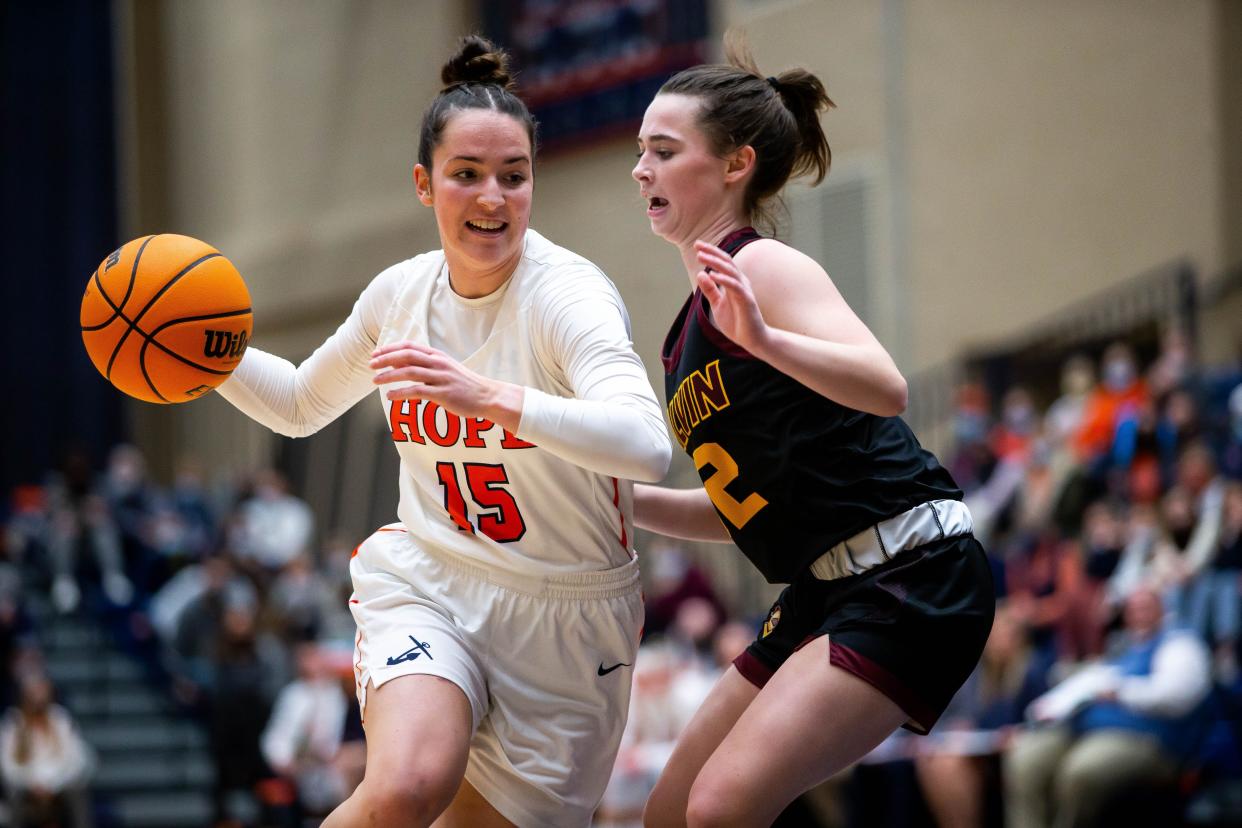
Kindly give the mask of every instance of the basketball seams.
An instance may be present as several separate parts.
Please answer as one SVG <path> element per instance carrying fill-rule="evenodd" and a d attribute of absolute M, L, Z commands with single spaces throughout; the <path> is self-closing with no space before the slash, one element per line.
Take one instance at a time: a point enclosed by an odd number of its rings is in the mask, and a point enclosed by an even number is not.
<path fill-rule="evenodd" d="M 119 317 L 128 323 L 133 324 L 123 313 L 124 307 L 131 297 L 136 280 L 137 269 L 144 250 L 149 243 L 154 239 L 156 235 L 151 235 L 144 240 L 135 256 L 125 294 L 119 305 L 108 295 L 103 285 L 101 276 L 104 262 L 100 264 L 93 276 L 100 294 L 104 300 L 113 310 L 113 315 L 102 324 L 90 326 L 81 326 L 81 330 L 86 331 L 100 330 L 111 324 Z"/>
<path fill-rule="evenodd" d="M 130 333 L 138 328 L 138 324 L 143 316 L 153 307 L 169 288 L 197 266 L 204 262 L 213 258 L 221 257 L 221 253 L 215 252 L 201 257 L 188 265 L 173 277 L 167 281 L 134 318 L 130 323 L 130 327 L 120 338 L 109 360 L 105 376 L 111 381 L 111 371 L 116 358 Z"/>
<path fill-rule="evenodd" d="M 155 339 L 160 332 L 173 325 L 187 322 L 236 317 L 252 313 L 251 307 L 243 310 L 175 319 L 166 322 L 149 334 L 139 331 L 145 340 L 139 354 L 139 362 L 144 377 L 154 393 L 165 399 L 147 373 L 145 359 L 147 348 L 152 345 L 158 348 L 166 354 L 200 371 L 217 375 L 228 376 L 233 369 L 224 370 L 208 367 L 197 363 L 172 350 Z"/>

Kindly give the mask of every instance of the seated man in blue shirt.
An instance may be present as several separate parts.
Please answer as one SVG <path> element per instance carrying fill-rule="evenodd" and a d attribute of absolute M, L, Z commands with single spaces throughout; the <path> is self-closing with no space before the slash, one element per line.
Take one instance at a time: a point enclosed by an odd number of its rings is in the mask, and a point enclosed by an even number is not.
<path fill-rule="evenodd" d="M 1109 798 L 1135 784 L 1169 782 L 1175 777 L 1179 764 L 1193 752 L 1208 717 L 1207 702 L 1211 687 L 1211 658 L 1206 644 L 1191 632 L 1166 626 L 1160 597 L 1152 588 L 1142 586 L 1129 596 L 1125 605 L 1125 645 L 1115 656 L 1084 668 L 1031 703 L 1026 715 L 1041 726 L 1018 735 L 1004 758 L 1007 825 L 1011 828 L 1101 825 Z"/>

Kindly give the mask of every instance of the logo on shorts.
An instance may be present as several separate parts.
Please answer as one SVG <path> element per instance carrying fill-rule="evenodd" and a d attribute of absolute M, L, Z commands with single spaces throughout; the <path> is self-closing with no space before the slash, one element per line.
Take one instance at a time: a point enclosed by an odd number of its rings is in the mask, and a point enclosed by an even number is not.
<path fill-rule="evenodd" d="M 597 669 L 597 674 L 600 676 L 604 676 L 623 666 L 632 666 L 632 665 L 624 662 L 618 663 L 606 668 L 601 661 Z"/>
<path fill-rule="evenodd" d="M 780 621 L 781 613 L 781 609 L 779 604 L 773 606 L 767 618 L 764 623 L 761 638 L 766 637 L 774 630 Z"/>
<path fill-rule="evenodd" d="M 387 658 L 387 665 L 392 666 L 410 661 L 414 661 L 418 659 L 420 655 L 426 655 L 429 660 L 433 660 L 429 650 L 430 644 L 427 642 L 420 642 L 413 636 L 408 636 L 415 646 L 397 656 Z"/>

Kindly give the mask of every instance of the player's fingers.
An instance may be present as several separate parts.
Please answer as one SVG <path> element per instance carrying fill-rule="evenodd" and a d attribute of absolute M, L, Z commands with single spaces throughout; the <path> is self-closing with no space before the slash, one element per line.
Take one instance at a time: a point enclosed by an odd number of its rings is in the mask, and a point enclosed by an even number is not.
<path fill-rule="evenodd" d="M 713 305 L 717 304 L 723 297 L 723 293 L 714 280 L 715 275 L 701 270 L 696 277 L 697 282 L 703 293 Z"/>
<path fill-rule="evenodd" d="M 369 364 L 373 370 L 406 366 L 412 366 L 429 367 L 436 364 L 437 354 L 411 348 L 388 351 L 372 358 Z"/>
<path fill-rule="evenodd" d="M 699 262 L 704 268 L 713 271 L 727 273 L 738 277 L 740 273 L 731 257 L 717 251 L 700 250 L 695 254 Z"/>
<path fill-rule="evenodd" d="M 385 392 L 385 397 L 390 400 L 415 399 L 422 399 L 428 397 L 427 390 L 427 386 L 420 384 L 414 383 L 400 386 L 390 389 Z"/>
<path fill-rule="evenodd" d="M 722 248 L 712 243 L 700 239 L 695 241 L 694 246 L 697 251 L 715 252 L 727 256 L 728 254 L 724 252 Z"/>
<path fill-rule="evenodd" d="M 424 367 L 404 365 L 396 367 L 385 368 L 377 371 L 373 378 L 373 384 L 382 385 L 400 382 L 412 382 L 425 385 L 435 383 L 436 376 L 434 372 Z"/>
<path fill-rule="evenodd" d="M 372 358 L 388 354 L 403 351 L 410 351 L 429 355 L 439 353 L 436 349 L 408 340 L 403 340 L 378 346 L 372 353 Z"/>
<path fill-rule="evenodd" d="M 719 272 L 712 272 L 711 277 L 715 289 L 719 297 L 718 301 L 723 302 L 729 301 L 753 304 L 755 300 L 748 286 L 739 280 Z"/>

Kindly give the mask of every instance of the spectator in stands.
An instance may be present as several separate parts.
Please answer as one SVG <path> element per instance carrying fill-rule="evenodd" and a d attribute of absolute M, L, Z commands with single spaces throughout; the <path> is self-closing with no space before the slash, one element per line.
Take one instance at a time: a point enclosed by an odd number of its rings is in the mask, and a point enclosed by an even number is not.
<path fill-rule="evenodd" d="M 1139 374 L 1132 349 L 1126 343 L 1114 342 L 1105 350 L 1101 366 L 1101 382 L 1088 396 L 1079 426 L 1072 439 L 1079 461 L 1091 467 L 1106 456 L 1112 445 L 1119 416 L 1142 403 L 1148 396 L 1147 386 Z"/>
<path fill-rule="evenodd" d="M 1029 392 L 1025 388 L 1017 387 L 1006 392 L 1002 405 L 1001 419 L 992 429 L 989 436 L 987 456 L 991 458 L 994 466 L 986 477 L 966 495 L 966 502 L 972 514 L 975 535 L 984 542 L 990 541 L 997 522 L 1010 515 L 1010 511 L 1021 494 L 1028 477 L 1028 471 L 1032 450 L 1038 439 L 1037 430 L 1039 423 Z"/>
<path fill-rule="evenodd" d="M 991 475 L 996 462 L 987 438 L 990 430 L 990 420 L 988 395 L 981 382 L 969 381 L 961 384 L 955 391 L 955 406 L 953 416 L 953 449 L 946 466 L 964 492 L 970 493 L 987 481 Z"/>
<path fill-rule="evenodd" d="M 1064 630 L 1082 574 L 1081 560 L 1071 545 L 1057 539 L 1055 534 L 1046 532 L 1036 537 L 1012 539 L 1007 545 L 1006 562 L 1007 597 L 1012 610 L 1029 631 L 1037 660 L 1046 668 L 1061 658 L 1064 651 Z"/>
<path fill-rule="evenodd" d="M 135 573 L 134 579 L 148 596 L 157 591 L 171 578 L 184 567 L 201 561 L 209 551 L 216 535 L 215 518 L 202 483 L 201 474 L 193 461 L 183 461 L 177 472 L 173 487 L 153 500 L 149 517 L 146 537 L 151 553 L 146 570 L 140 575 Z"/>
<path fill-rule="evenodd" d="M 101 485 L 101 493 L 119 533 L 125 573 L 142 590 L 149 590 L 147 582 L 158 563 L 150 542 L 150 523 L 160 496 L 158 490 L 148 478 L 145 457 L 137 447 L 122 443 L 111 450 Z"/>
<path fill-rule="evenodd" d="M 1188 387 L 1194 377 L 1195 367 L 1192 338 L 1184 327 L 1177 324 L 1167 326 L 1161 335 L 1160 352 L 1148 371 L 1148 385 L 1153 396 L 1161 397 L 1172 392 L 1176 389 Z"/>
<path fill-rule="evenodd" d="M 714 636 L 723 619 L 722 615 L 709 599 L 698 596 L 691 596 L 682 601 L 678 607 L 672 625 L 665 631 L 667 637 L 676 648 L 679 655 L 688 662 L 712 663 Z"/>
<path fill-rule="evenodd" d="M 1178 458 L 1184 449 L 1204 436 L 1204 429 L 1196 397 L 1187 389 L 1179 388 L 1172 391 L 1164 398 L 1156 431 L 1156 440 L 1161 472 L 1161 484 L 1166 487 L 1175 481 Z"/>
<path fill-rule="evenodd" d="M 17 689 L 15 681 L 14 663 L 20 652 L 25 648 L 33 646 L 31 619 L 25 605 L 21 571 L 13 561 L 11 553 L 16 538 L 7 531 L 7 527 L 0 526 L 0 709 L 6 708 L 17 700 Z"/>
<path fill-rule="evenodd" d="M 1224 489 L 1221 512 L 1221 528 L 1205 568 L 1189 586 L 1188 617 L 1191 627 L 1214 644 L 1217 672 L 1222 681 L 1230 685 L 1237 677 L 1237 644 L 1242 625 L 1242 558 L 1242 482 L 1232 481 Z"/>
<path fill-rule="evenodd" d="M 87 828 L 92 822 L 86 786 L 94 764 L 93 754 L 78 732 L 68 712 L 53 702 L 51 682 L 43 674 L 30 674 L 22 679 L 19 704 L 8 711 L 0 725 L 0 769 L 7 792 L 14 828 L 29 828 L 55 825 Z"/>
<path fill-rule="evenodd" d="M 1211 687 L 1210 660 L 1205 644 L 1191 632 L 1165 626 L 1163 608 L 1157 591 L 1147 588 L 1134 591 L 1125 605 L 1126 646 L 1115 657 L 1083 669 L 1035 700 L 1026 713 L 1039 726 L 1018 735 L 1004 757 L 1007 821 L 1011 828 L 1057 825 L 1092 826 L 1107 825 L 1105 807 L 1113 797 L 1132 786 L 1173 782 L 1180 764 L 1197 749 Z"/>
<path fill-rule="evenodd" d="M 1049 407 L 1045 415 L 1045 431 L 1052 444 L 1058 446 L 1067 444 L 1080 427 L 1089 396 L 1095 385 L 1095 370 L 1090 358 L 1082 354 L 1075 354 L 1067 359 L 1061 370 L 1060 386 L 1061 394 Z"/>
<path fill-rule="evenodd" d="M 165 607 L 162 600 L 155 601 L 153 609 L 156 629 L 174 630 L 168 653 L 169 669 L 173 676 L 176 695 L 184 702 L 194 705 L 200 701 L 203 689 L 212 686 L 214 670 L 214 659 L 220 645 L 226 611 L 231 607 L 245 608 L 258 606 L 259 598 L 252 584 L 236 572 L 228 556 L 216 555 L 204 562 L 199 573 L 189 571 L 185 577 L 169 584 L 181 588 L 178 595 L 160 595 L 180 606 Z"/>
<path fill-rule="evenodd" d="M 345 741 L 347 720 L 353 711 L 353 702 L 327 652 L 314 642 L 305 642 L 296 649 L 298 677 L 279 692 L 261 739 L 262 754 L 271 769 L 294 785 L 298 802 L 304 815 L 323 817 L 348 796 L 361 779 L 358 758 L 365 762 L 365 751 L 358 757 L 357 744 L 349 745 Z M 346 674 L 352 687 L 352 671 L 346 658 Z"/>
<path fill-rule="evenodd" d="M 1134 504 L 1129 507 L 1126 520 L 1125 541 L 1120 560 L 1116 568 L 1106 584 L 1103 597 L 1109 616 L 1118 616 L 1130 594 L 1144 585 L 1162 588 L 1161 568 L 1169 564 L 1158 562 L 1159 556 L 1172 553 L 1167 548 L 1159 510 L 1151 504 Z"/>
<path fill-rule="evenodd" d="M 1174 540 L 1181 553 L 1182 568 L 1180 573 L 1183 586 L 1178 592 L 1178 610 L 1188 622 L 1193 623 L 1197 620 L 1190 617 L 1190 595 L 1197 589 L 1202 589 L 1195 582 L 1205 570 L 1217 549 L 1220 532 L 1225 480 L 1217 475 L 1215 460 L 1206 443 L 1200 441 L 1188 445 L 1179 457 L 1177 469 L 1177 486 L 1191 499 L 1192 517 L 1190 523 L 1182 522 L 1174 534 Z"/>
<path fill-rule="evenodd" d="M 72 612 L 79 606 L 83 586 L 101 585 L 110 602 L 119 605 L 127 604 L 132 596 L 132 587 L 124 572 L 121 534 L 110 510 L 109 501 L 94 491 L 89 460 L 83 453 L 73 452 L 67 457 L 61 477 L 51 487 L 46 544 L 54 578 L 51 592 L 54 606 L 61 612 Z"/>
<path fill-rule="evenodd" d="M 253 494 L 238 506 L 231 529 L 230 545 L 235 550 L 239 566 L 256 581 L 264 592 L 281 569 L 295 557 L 309 552 L 314 530 L 314 518 L 310 507 L 302 500 L 289 492 L 287 481 L 278 471 L 268 468 L 259 470 L 254 474 Z"/>
<path fill-rule="evenodd" d="M 276 694 L 287 678 L 283 663 L 283 651 L 275 642 L 260 636 L 256 624 L 256 611 L 253 605 L 232 604 L 225 607 L 208 683 L 204 688 L 211 750 L 216 772 L 214 795 L 216 825 L 231 825 L 227 803 L 230 794 L 236 791 L 249 795 L 260 781 L 270 775 L 260 749 L 260 739 Z"/>
<path fill-rule="evenodd" d="M 194 561 L 201 560 L 210 550 L 216 538 L 217 530 L 216 515 L 204 482 L 203 473 L 198 461 L 192 458 L 184 458 L 177 468 L 175 479 L 168 498 L 173 508 L 180 517 L 186 533 L 184 545 L 188 560 Z"/>
<path fill-rule="evenodd" d="M 687 558 L 686 554 L 675 542 L 662 540 L 654 543 L 648 557 L 652 581 L 646 595 L 644 636 L 661 635 L 672 623 L 682 603 L 692 598 L 701 598 L 709 602 L 714 609 L 717 622 L 725 616 L 724 607 L 706 574 Z"/>
<path fill-rule="evenodd" d="M 1220 442 L 1221 472 L 1231 479 L 1242 480 L 1242 384 L 1238 384 L 1229 395 L 1227 405 L 1227 424 L 1224 435 Z"/>
<path fill-rule="evenodd" d="M 927 740 L 919 742 L 914 764 L 920 787 L 936 822 L 942 828 L 981 828 L 985 823 L 985 788 L 998 783 L 995 760 L 1008 744 L 1022 719 L 1025 708 L 1048 687 L 1044 668 L 1033 658 L 1027 633 L 1012 608 L 1000 605 L 978 669 L 958 693 Z"/>
<path fill-rule="evenodd" d="M 1074 552 L 1078 559 L 1065 627 L 1067 653 L 1074 660 L 1100 655 L 1103 650 L 1105 630 L 1110 621 L 1109 606 L 1104 600 L 1109 580 L 1118 568 L 1125 547 L 1126 527 L 1124 509 L 1118 502 L 1103 500 L 1092 503 L 1086 510 L 1081 537 Z"/>
<path fill-rule="evenodd" d="M 1118 413 L 1108 464 L 1103 470 L 1107 490 L 1111 496 L 1141 502 L 1151 502 L 1158 498 L 1162 483 L 1161 473 L 1160 420 L 1157 400 L 1146 398 Z"/>
<path fill-rule="evenodd" d="M 1016 386 L 1009 389 L 1003 397 L 1000 421 L 992 429 L 990 438 L 993 454 L 1001 461 L 1009 461 L 1024 464 L 1030 449 L 1032 440 L 1038 429 L 1039 421 L 1030 393 L 1025 387 Z"/>
<path fill-rule="evenodd" d="M 265 603 L 266 620 L 270 629 L 287 644 L 319 638 L 326 619 L 331 612 L 335 596 L 323 575 L 315 568 L 308 554 L 299 554 L 287 563 L 273 582 Z"/>

